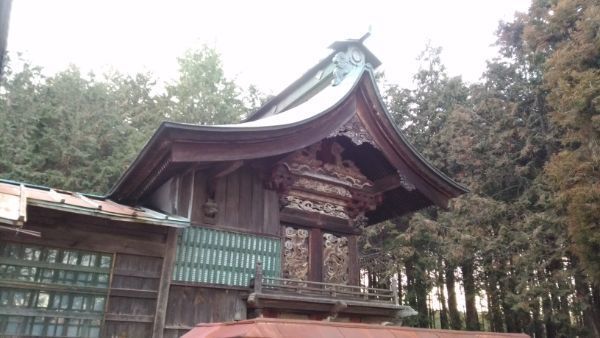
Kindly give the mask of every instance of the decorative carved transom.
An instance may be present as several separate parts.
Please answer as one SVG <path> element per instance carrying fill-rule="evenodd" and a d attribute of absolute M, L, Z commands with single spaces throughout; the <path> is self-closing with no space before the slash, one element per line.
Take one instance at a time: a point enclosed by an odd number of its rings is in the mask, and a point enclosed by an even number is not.
<path fill-rule="evenodd" d="M 348 246 L 348 241 L 346 237 L 338 237 L 329 233 L 323 233 L 323 282 L 341 284 L 347 284 L 349 272 L 348 267 L 349 263 Z"/>
<path fill-rule="evenodd" d="M 284 249 L 283 258 L 283 277 L 291 279 L 307 280 L 308 276 L 309 262 L 309 247 L 308 242 L 309 234 L 307 230 L 303 229 L 296 229 L 292 227 L 285 227 Z"/>
<path fill-rule="evenodd" d="M 340 218 L 347 219 L 349 218 L 347 213 L 344 208 L 344 207 L 330 203 L 317 201 L 306 200 L 293 196 L 287 196 L 288 203 L 286 206 L 290 208 L 312 212 L 316 212 Z"/>
<path fill-rule="evenodd" d="M 326 140 L 295 152 L 289 155 L 278 163 L 273 169 L 270 182 L 270 188 L 279 192 L 282 208 L 308 213 L 315 213 L 333 217 L 347 221 L 351 225 L 358 226 L 367 222 L 364 216 L 367 211 L 374 210 L 381 201 L 382 196 L 373 192 L 373 182 L 367 178 L 353 162 L 342 157 L 344 149 L 340 144 L 332 140 Z"/>

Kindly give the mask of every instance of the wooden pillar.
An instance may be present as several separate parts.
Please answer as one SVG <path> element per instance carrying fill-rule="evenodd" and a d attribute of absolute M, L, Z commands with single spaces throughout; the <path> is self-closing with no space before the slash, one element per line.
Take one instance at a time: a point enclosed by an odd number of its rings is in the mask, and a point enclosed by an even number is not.
<path fill-rule="evenodd" d="M 313 281 L 322 282 L 323 256 L 323 237 L 322 230 L 318 228 L 312 228 L 310 233 L 309 256 L 310 263 L 309 280 Z"/>
<path fill-rule="evenodd" d="M 357 236 L 353 235 L 347 235 L 348 243 L 348 253 L 349 257 L 348 274 L 349 274 L 348 279 L 348 283 L 351 285 L 359 285 L 360 281 L 360 267 L 358 253 L 358 249 Z"/>
<path fill-rule="evenodd" d="M 256 264 L 254 282 L 254 292 L 259 293 L 263 292 L 262 291 L 263 273 L 262 266 L 262 262 L 258 261 Z"/>
<path fill-rule="evenodd" d="M 7 48 L 7 44 L 9 27 L 9 23 L 12 1 L 13 0 L 4 0 L 0 2 L 0 77 L 1 79 L 3 67 L 5 62 L 4 58 Z"/>
<path fill-rule="evenodd" d="M 163 338 L 166 316 L 166 312 L 169 295 L 169 292 L 173 271 L 176 255 L 177 245 L 178 229 L 174 228 L 169 228 L 166 241 L 166 247 L 163 262 L 158 293 L 154 320 L 153 333 L 152 338 Z"/>

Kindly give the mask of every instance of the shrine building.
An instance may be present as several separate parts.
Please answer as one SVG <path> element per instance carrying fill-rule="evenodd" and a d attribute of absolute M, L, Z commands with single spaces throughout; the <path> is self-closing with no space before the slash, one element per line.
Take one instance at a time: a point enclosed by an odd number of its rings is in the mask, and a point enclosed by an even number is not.
<path fill-rule="evenodd" d="M 200 323 L 235 322 L 260 325 L 282 321 L 342 322 L 398 325 L 403 317 L 416 314 L 412 308 L 400 304 L 396 288 L 378 289 L 361 285 L 357 239 L 365 227 L 433 205 L 446 207 L 450 199 L 466 193 L 466 189 L 430 165 L 403 136 L 386 109 L 375 82 L 374 70 L 381 63 L 363 44 L 363 39 L 333 42 L 330 54 L 240 124 L 210 126 L 163 122 L 107 196 L 100 197 L 10 181 L 0 181 L 0 337 L 180 337 Z"/>

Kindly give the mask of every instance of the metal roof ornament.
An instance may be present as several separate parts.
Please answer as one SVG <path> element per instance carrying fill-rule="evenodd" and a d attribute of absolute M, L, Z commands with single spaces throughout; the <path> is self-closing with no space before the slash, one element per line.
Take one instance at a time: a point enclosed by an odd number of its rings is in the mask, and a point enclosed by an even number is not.
<path fill-rule="evenodd" d="M 362 51 L 355 47 L 349 47 L 346 52 L 340 52 L 336 53 L 332 59 L 332 63 L 333 63 L 335 67 L 333 73 L 332 85 L 336 86 L 341 83 L 346 76 L 351 71 L 356 67 L 364 66 L 365 62 L 365 58 Z"/>

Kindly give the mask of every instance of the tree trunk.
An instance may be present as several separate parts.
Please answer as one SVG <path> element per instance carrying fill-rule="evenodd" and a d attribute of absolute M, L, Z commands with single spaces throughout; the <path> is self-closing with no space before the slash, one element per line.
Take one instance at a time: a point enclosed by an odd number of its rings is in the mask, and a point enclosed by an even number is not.
<path fill-rule="evenodd" d="M 476 299 L 476 288 L 473 273 L 473 266 L 472 262 L 465 262 L 461 267 L 462 272 L 463 276 L 463 281 L 465 293 L 465 299 L 466 313 L 465 315 L 466 329 L 472 331 L 476 331 L 480 330 L 480 328 L 475 299 Z"/>
<path fill-rule="evenodd" d="M 418 311 L 417 306 L 416 294 L 414 284 L 414 268 L 412 262 L 408 259 L 405 263 L 405 268 L 407 280 L 406 293 L 405 291 L 406 297 L 406 303 L 414 309 Z"/>
<path fill-rule="evenodd" d="M 595 284 L 591 286 L 592 292 L 592 302 L 591 306 L 592 310 L 594 323 L 596 328 L 600 328 L 600 285 L 596 284 Z"/>
<path fill-rule="evenodd" d="M 448 329 L 449 326 L 446 303 L 446 299 L 444 291 L 444 269 L 443 264 L 441 258 L 438 261 L 437 278 L 438 296 L 438 300 L 441 306 L 440 311 L 440 325 L 441 329 Z"/>
<path fill-rule="evenodd" d="M 499 282 L 500 289 L 499 291 L 501 302 L 502 310 L 504 314 L 504 323 L 506 327 L 506 332 L 518 332 L 519 329 L 517 325 L 514 312 L 512 309 L 512 304 L 509 300 L 507 296 L 509 292 L 514 293 L 512 286 L 511 279 L 515 274 L 510 272 L 510 276 L 505 276 Z M 508 267 L 503 271 L 510 271 Z M 508 262 L 505 266 L 510 265 L 510 262 Z"/>
<path fill-rule="evenodd" d="M 531 332 L 528 333 L 533 335 L 534 338 L 542 338 L 543 336 L 543 324 L 541 320 L 540 309 L 540 305 L 539 298 L 535 297 L 532 303 L 532 328 Z"/>
<path fill-rule="evenodd" d="M 427 283 L 426 279 L 427 275 L 426 271 L 419 271 L 417 268 L 415 276 L 415 288 L 417 304 L 417 310 L 419 313 L 418 318 L 418 322 L 419 327 L 428 328 L 429 326 L 428 308 L 427 301 L 428 292 L 427 287 Z"/>
<path fill-rule="evenodd" d="M 504 332 L 504 328 L 502 315 L 500 307 L 500 297 L 497 286 L 497 280 L 498 280 L 496 271 L 491 271 L 487 273 L 488 277 L 486 283 L 486 292 L 488 296 L 488 308 L 490 321 L 491 331 L 496 332 Z"/>
<path fill-rule="evenodd" d="M 450 328 L 456 330 L 461 330 L 462 326 L 460 315 L 457 306 L 457 302 L 455 288 L 455 282 L 454 267 L 450 266 L 446 266 L 445 272 L 446 282 L 446 286 L 448 294 L 448 306 L 450 323 Z"/>
<path fill-rule="evenodd" d="M 553 312 L 551 299 L 549 294 L 544 293 L 542 300 L 542 305 L 546 335 L 546 338 L 557 338 L 557 328 L 553 320 Z"/>
<path fill-rule="evenodd" d="M 403 297 L 402 278 L 402 272 L 401 268 L 399 264 L 396 264 L 397 282 L 397 287 L 398 297 L 400 304 L 403 304 Z"/>
<path fill-rule="evenodd" d="M 600 326 L 597 305 L 595 306 L 590 287 L 585 278 L 585 276 L 579 267 L 577 257 L 571 256 L 572 267 L 574 271 L 574 277 L 577 299 L 583 303 L 582 317 L 583 325 L 589 335 L 593 337 L 600 337 Z"/>
<path fill-rule="evenodd" d="M 567 295 L 571 287 L 565 284 L 565 281 L 555 276 L 556 272 L 561 273 L 564 269 L 564 265 L 560 259 L 552 259 L 548 265 L 546 275 L 549 280 L 547 284 L 550 287 L 548 291 L 550 295 L 554 323 L 558 336 L 562 337 L 565 336 L 572 336 L 570 321 L 570 316 L 568 308 Z"/>

